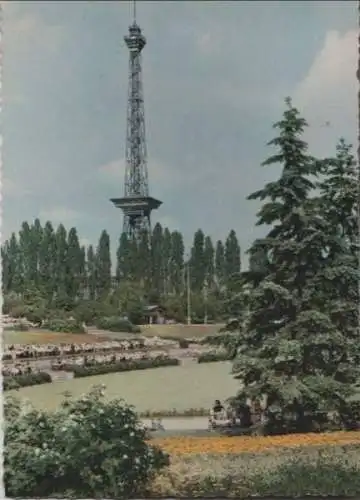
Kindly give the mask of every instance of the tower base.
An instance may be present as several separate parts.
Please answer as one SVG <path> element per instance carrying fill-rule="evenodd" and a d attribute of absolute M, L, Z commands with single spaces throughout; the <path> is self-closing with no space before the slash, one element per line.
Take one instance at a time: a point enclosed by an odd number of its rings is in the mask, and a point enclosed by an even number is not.
<path fill-rule="evenodd" d="M 115 198 L 110 200 L 115 206 L 116 208 L 120 208 L 124 214 L 123 231 L 127 234 L 129 239 L 135 239 L 139 240 L 142 232 L 146 231 L 150 236 L 151 228 L 151 224 L 150 217 L 152 210 L 159 208 L 162 202 L 152 197 L 134 196 L 127 196 L 129 197 Z"/>

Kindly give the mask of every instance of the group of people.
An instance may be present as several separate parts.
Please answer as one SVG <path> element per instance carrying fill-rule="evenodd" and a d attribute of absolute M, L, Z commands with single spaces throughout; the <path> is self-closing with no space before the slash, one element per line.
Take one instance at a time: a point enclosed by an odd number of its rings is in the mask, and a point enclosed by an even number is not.
<path fill-rule="evenodd" d="M 246 403 L 236 406 L 229 406 L 225 407 L 220 400 L 215 400 L 215 401 L 210 411 L 209 422 L 210 427 L 215 427 L 219 425 L 238 425 L 244 428 L 249 427 L 255 423 L 255 418 L 254 409 L 256 410 L 258 408 L 252 407 Z"/>

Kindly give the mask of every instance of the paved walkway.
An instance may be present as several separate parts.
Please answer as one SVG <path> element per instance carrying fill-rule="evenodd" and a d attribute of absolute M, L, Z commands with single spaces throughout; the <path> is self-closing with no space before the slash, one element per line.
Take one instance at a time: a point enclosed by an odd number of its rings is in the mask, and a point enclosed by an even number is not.
<path fill-rule="evenodd" d="M 203 430 L 207 430 L 208 426 L 208 417 L 186 417 L 182 418 L 178 417 L 169 417 L 167 418 L 162 418 L 161 422 L 166 432 L 167 431 L 186 431 Z M 141 419 L 145 426 L 151 427 L 151 419 Z"/>

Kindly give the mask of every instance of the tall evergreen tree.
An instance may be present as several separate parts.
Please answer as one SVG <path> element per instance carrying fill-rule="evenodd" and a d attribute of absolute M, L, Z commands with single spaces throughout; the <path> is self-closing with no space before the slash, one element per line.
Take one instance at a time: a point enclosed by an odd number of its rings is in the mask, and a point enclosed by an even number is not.
<path fill-rule="evenodd" d="M 171 234 L 171 245 L 170 268 L 170 291 L 178 295 L 181 293 L 184 287 L 183 279 L 184 271 L 184 254 L 185 250 L 184 245 L 183 238 L 181 233 L 177 231 L 173 231 Z"/>
<path fill-rule="evenodd" d="M 151 278 L 151 257 L 150 240 L 150 236 L 147 231 L 143 231 L 140 237 L 140 241 L 138 242 L 137 261 L 137 281 L 146 294 L 150 292 Z"/>
<path fill-rule="evenodd" d="M 161 294 L 165 295 L 169 292 L 170 278 L 171 280 L 170 273 L 170 262 L 172 249 L 171 246 L 172 243 L 171 238 L 171 234 L 168 228 L 165 228 L 163 232 L 162 251 L 162 287 Z"/>
<path fill-rule="evenodd" d="M 161 224 L 156 223 L 152 232 L 151 250 L 152 268 L 152 294 L 158 301 L 163 292 L 163 276 L 162 272 L 163 260 L 162 254 L 163 250 L 163 230 Z"/>
<path fill-rule="evenodd" d="M 56 287 L 56 277 L 57 255 L 56 239 L 53 227 L 50 221 L 46 221 L 43 231 L 42 238 L 39 250 L 39 277 L 42 289 L 43 289 L 50 302 L 52 301 Z"/>
<path fill-rule="evenodd" d="M 214 283 L 215 275 L 215 252 L 211 237 L 207 235 L 204 242 L 204 256 L 205 274 L 205 278 L 208 288 L 212 288 Z"/>
<path fill-rule="evenodd" d="M 21 256 L 22 266 L 23 279 L 24 287 L 29 286 L 27 287 L 33 286 L 33 278 L 34 274 L 33 265 L 34 259 L 32 253 L 31 234 L 31 230 L 29 225 L 27 222 L 23 222 L 19 234 L 19 252 Z"/>
<path fill-rule="evenodd" d="M 81 253 L 79 240 L 76 228 L 72 227 L 69 231 L 67 241 L 66 267 L 67 287 L 67 295 L 72 302 L 76 301 L 79 297 L 80 293 L 81 281 L 81 271 L 82 263 L 81 259 L 82 257 Z"/>
<path fill-rule="evenodd" d="M 109 293 L 111 289 L 111 266 L 110 243 L 110 238 L 107 231 L 103 230 L 100 236 L 99 242 L 97 247 L 95 264 L 96 268 L 96 293 L 97 297 L 106 297 Z"/>
<path fill-rule="evenodd" d="M 193 243 L 191 250 L 191 257 L 190 261 L 191 273 L 191 287 L 193 291 L 202 291 L 203 289 L 205 278 L 206 268 L 204 251 L 205 237 L 203 231 L 200 229 L 195 232 Z"/>
<path fill-rule="evenodd" d="M 233 277 L 236 277 L 240 273 L 241 263 L 240 248 L 236 234 L 234 230 L 231 230 L 225 242 L 224 260 L 225 260 L 224 266 L 225 270 L 225 276 L 226 284 L 228 287 Z"/>
<path fill-rule="evenodd" d="M 225 275 L 225 251 L 224 246 L 221 240 L 218 240 L 216 244 L 215 255 L 215 271 L 216 281 L 219 288 L 220 288 L 224 285 Z"/>
<path fill-rule="evenodd" d="M 56 241 L 56 257 L 55 270 L 56 290 L 57 300 L 64 301 L 67 297 L 67 277 L 66 273 L 67 251 L 67 232 L 64 226 L 61 223 L 57 228 L 55 237 Z"/>
<path fill-rule="evenodd" d="M 97 275 L 96 262 L 96 258 L 93 246 L 89 245 L 87 249 L 87 256 L 86 269 L 87 279 L 88 299 L 92 301 L 96 299 L 97 283 Z"/>
<path fill-rule="evenodd" d="M 359 182 L 357 162 L 352 152 L 352 146 L 346 143 L 345 139 L 341 139 L 337 145 L 335 158 L 327 158 L 321 162 L 323 180 L 317 184 L 320 191 L 320 195 L 319 199 L 322 212 L 333 228 L 355 254 L 357 254 L 358 248 L 358 221 L 357 210 Z"/>
<path fill-rule="evenodd" d="M 278 408 L 282 417 L 289 411 L 299 410 L 297 425 L 305 423 L 302 417 L 304 410 L 311 410 L 313 416 L 320 410 L 336 410 L 341 413 L 346 406 L 346 397 L 352 393 L 352 385 L 357 379 L 358 369 L 353 361 L 349 340 L 344 331 L 332 322 L 326 300 L 322 302 L 317 300 L 319 293 L 317 276 L 322 275 L 328 263 L 327 254 L 329 248 L 338 246 L 338 242 L 327 230 L 327 226 L 310 196 L 314 189 L 314 177 L 317 173 L 316 164 L 307 151 L 307 145 L 302 138 L 306 122 L 292 105 L 288 99 L 283 118 L 273 126 L 280 134 L 268 144 L 277 147 L 277 152 L 262 164 L 266 166 L 280 163 L 283 168 L 279 180 L 269 183 L 261 190 L 247 197 L 264 202 L 258 214 L 258 225 L 266 224 L 272 226 L 266 237 L 253 243 L 252 254 L 259 248 L 265 250 L 269 263 L 267 274 L 251 295 L 249 316 L 246 327 L 240 337 L 241 346 L 234 364 L 234 373 L 244 384 L 239 396 L 259 399 L 266 394 L 268 410 Z M 332 285 L 338 288 L 337 270 L 332 266 Z"/>
<path fill-rule="evenodd" d="M 22 257 L 21 254 L 18 241 L 15 233 L 12 233 L 10 239 L 2 247 L 2 281 L 3 293 L 7 293 L 11 292 L 20 293 L 23 289 Z"/>
<path fill-rule="evenodd" d="M 322 162 L 322 181 L 317 185 L 320 189 L 320 197 L 315 201 L 319 203 L 320 212 L 327 226 L 327 232 L 332 235 L 336 243 L 329 244 L 326 250 L 326 265 L 321 273 L 317 276 L 314 284 L 320 293 L 316 296 L 323 307 L 324 301 L 328 302 L 328 310 L 333 323 L 350 337 L 355 338 L 357 345 L 359 317 L 359 285 L 360 281 L 358 257 L 359 253 L 358 232 L 358 173 L 356 161 L 351 151 L 351 146 L 341 139 L 338 144 L 335 158 L 328 158 Z M 337 279 L 338 286 L 334 286 L 334 279 Z"/>
<path fill-rule="evenodd" d="M 31 239 L 31 262 L 32 276 L 31 280 L 36 286 L 40 286 L 39 279 L 39 255 L 42 239 L 43 233 L 43 229 L 41 225 L 40 221 L 37 217 L 34 222 L 34 223 L 31 227 L 30 231 Z"/>
<path fill-rule="evenodd" d="M 79 258 L 79 285 L 80 289 L 79 290 L 79 298 L 82 300 L 86 298 L 87 296 L 87 278 L 86 257 L 86 249 L 84 245 L 80 247 Z"/>

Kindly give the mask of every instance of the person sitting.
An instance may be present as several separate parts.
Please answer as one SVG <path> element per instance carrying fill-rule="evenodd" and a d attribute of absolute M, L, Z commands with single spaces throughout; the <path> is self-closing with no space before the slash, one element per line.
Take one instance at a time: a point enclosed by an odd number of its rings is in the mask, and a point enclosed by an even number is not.
<path fill-rule="evenodd" d="M 224 406 L 221 404 L 220 400 L 215 400 L 215 402 L 211 410 L 210 415 L 212 420 L 222 420 L 226 418 L 226 414 Z"/>
<path fill-rule="evenodd" d="M 219 413 L 224 411 L 224 407 L 221 403 L 220 400 L 215 400 L 215 402 L 213 406 L 213 412 L 215 413 Z"/>

